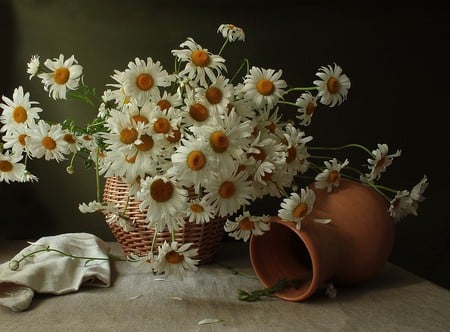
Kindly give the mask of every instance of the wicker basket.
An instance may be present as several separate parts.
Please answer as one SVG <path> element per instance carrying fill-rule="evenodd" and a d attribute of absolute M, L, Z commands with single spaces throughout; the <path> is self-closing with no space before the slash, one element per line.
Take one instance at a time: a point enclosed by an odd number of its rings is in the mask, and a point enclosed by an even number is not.
<path fill-rule="evenodd" d="M 127 232 L 120 226 L 113 224 L 108 224 L 114 236 L 126 255 L 135 254 L 141 256 L 147 255 L 151 248 L 151 244 L 154 237 L 154 229 L 147 227 L 144 221 L 146 215 L 146 211 L 140 211 L 139 206 L 140 202 L 128 196 L 129 186 L 117 177 L 106 178 L 103 196 L 105 202 L 119 203 L 121 208 L 127 204 L 126 216 L 135 221 L 134 227 L 133 231 Z M 202 224 L 190 223 L 187 222 L 184 227 L 175 233 L 175 240 L 180 244 L 189 243 L 193 244 L 191 248 L 198 248 L 198 253 L 195 259 L 199 259 L 199 264 L 203 264 L 210 263 L 220 243 L 224 236 L 224 224 L 227 218 L 216 218 L 207 223 Z M 157 234 L 153 251 L 156 255 L 158 252 L 158 247 L 163 245 L 164 241 L 172 242 L 172 234 L 167 230 Z"/>

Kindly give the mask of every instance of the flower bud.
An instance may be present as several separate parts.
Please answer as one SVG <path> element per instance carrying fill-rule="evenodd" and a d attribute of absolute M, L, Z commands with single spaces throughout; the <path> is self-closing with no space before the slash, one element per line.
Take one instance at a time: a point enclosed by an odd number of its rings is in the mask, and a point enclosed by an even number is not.
<path fill-rule="evenodd" d="M 17 271 L 18 270 L 20 265 L 19 261 L 15 260 L 12 260 L 9 262 L 9 266 L 10 270 L 15 271 Z"/>

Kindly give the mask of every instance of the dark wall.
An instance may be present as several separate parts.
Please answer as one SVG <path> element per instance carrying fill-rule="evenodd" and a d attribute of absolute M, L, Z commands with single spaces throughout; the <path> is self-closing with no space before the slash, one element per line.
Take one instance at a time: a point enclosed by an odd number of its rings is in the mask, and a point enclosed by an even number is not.
<path fill-rule="evenodd" d="M 61 104 L 49 101 L 45 92 L 34 92 L 39 86 L 29 81 L 25 71 L 29 57 L 37 52 L 44 59 L 62 54 L 73 55 L 84 65 L 87 82 L 102 91 L 114 69 L 123 70 L 133 58 L 150 56 L 169 68 L 172 64 L 171 51 L 189 36 L 211 50 L 217 50 L 222 43 L 215 31 L 221 23 L 232 23 L 245 29 L 247 42 L 232 44 L 225 54 L 225 58 L 246 57 L 255 65 L 283 70 L 285 80 L 292 85 L 310 84 L 319 66 L 336 63 L 343 67 L 352 82 L 348 100 L 338 109 L 318 114 L 309 132 L 317 145 L 339 145 L 349 143 L 361 143 L 373 148 L 379 143 L 387 143 L 392 150 L 402 149 L 402 156 L 396 160 L 384 177 L 394 187 L 409 189 L 426 173 L 430 182 L 425 201 L 419 208 L 419 215 L 409 217 L 398 224 L 396 242 L 391 261 L 450 289 L 449 211 L 447 207 L 449 180 L 446 161 L 450 145 L 447 124 L 450 58 L 448 50 L 450 12 L 432 3 L 416 2 L 407 6 L 369 5 L 329 5 L 324 2 L 223 1 L 217 2 L 196 1 L 186 4 L 170 1 L 91 1 L 87 0 L 77 1 L 9 1 L 1 0 L 2 43 L 0 93 L 9 95 L 14 87 L 21 84 L 33 91 L 35 99 L 46 101 L 45 108 L 59 110 L 51 115 L 57 119 L 78 118 L 82 121 L 92 115 L 83 113 L 78 104 L 69 104 L 61 111 Z M 111 240 L 111 235 L 101 217 L 81 215 L 77 209 L 78 202 L 93 200 L 93 179 L 88 172 L 80 169 L 73 177 L 64 173 L 65 166 L 38 162 L 40 182 L 24 189 L 0 184 L 1 203 L 8 215 L 5 238 L 29 237 L 31 228 L 35 235 L 74 231 L 88 231 Z M 44 221 L 29 217 L 39 215 L 36 211 L 45 216 Z"/>

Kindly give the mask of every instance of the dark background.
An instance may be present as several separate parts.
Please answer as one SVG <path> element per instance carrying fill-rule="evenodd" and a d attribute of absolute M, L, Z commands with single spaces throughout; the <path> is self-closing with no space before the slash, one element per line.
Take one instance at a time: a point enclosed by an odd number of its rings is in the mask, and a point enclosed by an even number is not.
<path fill-rule="evenodd" d="M 448 49 L 450 15 L 448 10 L 431 2 L 414 2 L 401 6 L 379 4 L 352 5 L 345 3 L 273 1 L 195 1 L 191 2 L 161 1 L 117 1 L 0 0 L 0 21 L 2 50 L 0 54 L 0 95 L 12 96 L 13 89 L 19 85 L 31 93 L 31 99 L 40 101 L 45 119 L 88 121 L 94 114 L 78 102 L 61 102 L 49 100 L 38 80 L 29 80 L 25 66 L 32 54 L 39 54 L 42 61 L 62 54 L 75 56 L 83 66 L 87 83 L 102 92 L 114 69 L 122 70 L 136 57 L 157 59 L 167 68 L 172 68 L 171 50 L 189 37 L 216 53 L 223 41 L 216 31 L 221 23 L 233 23 L 246 31 L 246 42 L 230 44 L 224 54 L 230 73 L 235 67 L 230 60 L 248 58 L 252 64 L 266 68 L 283 69 L 283 78 L 291 85 L 310 85 L 319 66 L 338 63 L 352 81 L 349 98 L 340 108 L 318 113 L 307 133 L 313 136 L 316 145 L 340 145 L 350 143 L 361 143 L 372 149 L 379 143 L 387 143 L 392 151 L 402 149 L 402 156 L 396 159 L 383 178 L 388 184 L 400 189 L 411 189 L 426 173 L 430 182 L 425 201 L 419 206 L 418 216 L 410 216 L 397 225 L 395 246 L 389 260 L 446 288 L 450 288 L 449 179 L 448 153 L 449 149 L 448 124 L 450 61 Z M 35 160 L 30 167 L 41 180 L 33 184 L 0 184 L 0 239 L 27 239 L 65 232 L 91 232 L 107 240 L 114 239 L 101 215 L 85 215 L 78 212 L 78 203 L 95 199 L 94 173 L 78 165 L 76 175 L 65 174 L 65 164 Z"/>

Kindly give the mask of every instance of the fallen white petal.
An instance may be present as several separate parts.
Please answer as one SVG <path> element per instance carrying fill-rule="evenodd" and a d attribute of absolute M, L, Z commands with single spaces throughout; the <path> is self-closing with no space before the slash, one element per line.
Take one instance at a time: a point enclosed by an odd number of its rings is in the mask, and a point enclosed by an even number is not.
<path fill-rule="evenodd" d="M 164 281 L 168 282 L 171 281 L 164 278 L 156 278 L 153 280 L 158 281 Z"/>
<path fill-rule="evenodd" d="M 205 318 L 198 322 L 198 325 L 202 325 L 207 324 L 216 323 L 222 321 L 222 319 L 209 318 Z"/>
<path fill-rule="evenodd" d="M 183 300 L 181 297 L 177 297 L 173 296 L 168 298 L 176 300 L 180 301 L 184 301 Z"/>
<path fill-rule="evenodd" d="M 314 221 L 318 223 L 325 224 L 327 224 L 331 222 L 331 219 L 323 219 L 315 218 Z"/>
<path fill-rule="evenodd" d="M 129 301 L 132 301 L 137 299 L 141 297 L 143 295 L 137 295 L 135 296 L 134 296 L 130 298 L 129 297 Z"/>

